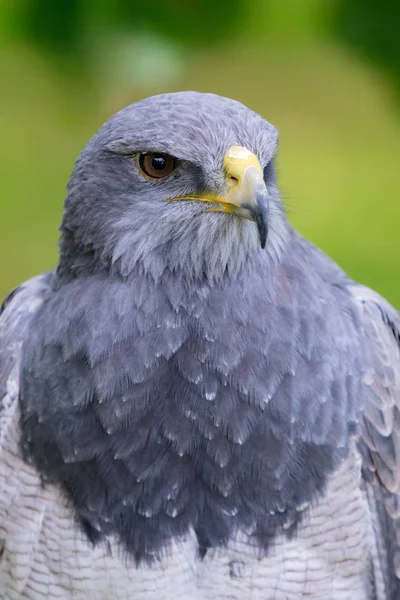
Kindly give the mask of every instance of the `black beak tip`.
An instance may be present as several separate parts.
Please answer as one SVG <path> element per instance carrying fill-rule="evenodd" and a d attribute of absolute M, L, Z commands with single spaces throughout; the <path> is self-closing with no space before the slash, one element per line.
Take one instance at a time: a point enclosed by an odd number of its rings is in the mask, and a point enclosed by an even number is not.
<path fill-rule="evenodd" d="M 267 231 L 265 227 L 263 232 L 259 230 L 260 242 L 262 250 L 263 249 L 265 249 L 267 240 Z"/>
<path fill-rule="evenodd" d="M 268 216 L 259 212 L 255 215 L 255 220 L 257 227 L 259 235 L 260 243 L 262 249 L 265 249 L 268 235 Z"/>
<path fill-rule="evenodd" d="M 252 206 L 248 204 L 244 204 L 243 208 L 248 210 L 251 213 L 252 219 L 255 223 L 258 231 L 260 242 L 261 248 L 265 250 L 268 235 L 269 225 L 269 209 L 268 198 L 265 194 L 264 189 L 262 194 L 258 195 L 256 204 Z"/>
<path fill-rule="evenodd" d="M 253 216 L 256 223 L 259 235 L 261 248 L 265 250 L 268 235 L 269 225 L 269 201 L 267 191 L 264 185 L 261 190 L 257 195 L 256 205 L 253 209 Z"/>

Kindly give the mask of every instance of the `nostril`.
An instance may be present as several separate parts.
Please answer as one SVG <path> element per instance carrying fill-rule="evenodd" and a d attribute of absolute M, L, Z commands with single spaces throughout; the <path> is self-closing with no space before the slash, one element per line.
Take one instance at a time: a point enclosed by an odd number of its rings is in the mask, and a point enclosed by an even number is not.
<path fill-rule="evenodd" d="M 228 181 L 228 185 L 233 187 L 234 186 L 238 185 L 239 181 L 236 177 L 232 176 L 231 176 Z"/>

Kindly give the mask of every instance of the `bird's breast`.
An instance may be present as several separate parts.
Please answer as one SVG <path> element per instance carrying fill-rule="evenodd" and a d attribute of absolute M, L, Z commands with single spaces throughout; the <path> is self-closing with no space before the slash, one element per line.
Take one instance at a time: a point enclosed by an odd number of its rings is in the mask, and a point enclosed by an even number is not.
<path fill-rule="evenodd" d="M 324 488 L 327 480 L 347 456 L 349 431 L 354 427 L 350 401 L 352 381 L 346 375 L 341 357 L 323 358 L 329 340 L 322 324 L 320 305 L 313 321 L 305 318 L 292 302 L 275 302 L 245 288 L 242 298 L 233 298 L 229 291 L 202 286 L 194 292 L 166 285 L 158 290 L 142 282 L 128 295 L 125 286 L 97 284 L 82 294 L 77 283 L 48 302 L 37 323 L 37 338 L 26 346 L 22 379 L 23 445 L 27 457 L 34 462 L 44 478 L 62 487 L 71 498 L 85 533 L 95 543 L 114 536 L 137 561 L 151 562 L 173 540 L 194 531 L 200 556 L 229 543 L 240 530 L 250 532 L 258 548 L 265 552 L 280 531 L 294 532 L 306 507 Z"/>

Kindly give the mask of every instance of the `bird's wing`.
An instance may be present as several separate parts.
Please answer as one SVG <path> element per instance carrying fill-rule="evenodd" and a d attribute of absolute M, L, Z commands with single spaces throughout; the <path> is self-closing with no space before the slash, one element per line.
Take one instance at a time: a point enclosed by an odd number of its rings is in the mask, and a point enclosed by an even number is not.
<path fill-rule="evenodd" d="M 21 350 L 23 342 L 27 335 L 31 321 L 50 288 L 51 272 L 33 278 L 11 292 L 4 301 L 0 310 L 0 462 L 2 461 L 3 447 L 7 432 L 18 404 L 19 386 L 19 374 Z M 2 493 L 2 482 L 0 478 L 0 497 Z"/>
<path fill-rule="evenodd" d="M 29 335 L 29 330 L 34 316 L 50 289 L 51 273 L 33 278 L 11 292 L 4 301 L 0 310 L 0 599 L 22 597 L 16 594 L 18 590 L 18 580 L 22 578 L 20 565 L 27 556 L 22 556 L 21 560 L 13 560 L 14 564 L 10 566 L 6 551 L 7 545 L 10 541 L 10 517 L 9 508 L 16 503 L 16 499 L 20 496 L 20 488 L 24 480 L 19 469 L 22 458 L 18 459 L 18 450 L 19 440 L 18 425 L 19 413 L 18 409 L 19 383 L 19 375 L 22 344 Z M 26 527 L 25 542 L 30 534 L 29 527 Z M 22 526 L 20 521 L 15 527 Z M 22 543 L 21 547 L 26 548 Z"/>
<path fill-rule="evenodd" d="M 33 317 L 50 289 L 51 272 L 33 278 L 11 292 L 4 301 L 0 310 L 0 461 L 1 459 L 2 445 L 7 431 L 11 416 L 14 412 L 19 392 L 19 368 L 22 343 L 28 334 L 29 327 Z"/>
<path fill-rule="evenodd" d="M 360 446 L 363 457 L 363 471 L 376 537 L 376 553 L 374 561 L 374 570 L 376 586 L 385 589 L 383 597 L 392 600 L 400 598 L 400 315 L 388 302 L 371 290 L 362 286 L 350 286 L 350 291 L 361 306 L 365 345 L 364 350 L 368 357 L 368 367 L 364 374 L 364 391 L 362 402 L 362 421 Z"/>

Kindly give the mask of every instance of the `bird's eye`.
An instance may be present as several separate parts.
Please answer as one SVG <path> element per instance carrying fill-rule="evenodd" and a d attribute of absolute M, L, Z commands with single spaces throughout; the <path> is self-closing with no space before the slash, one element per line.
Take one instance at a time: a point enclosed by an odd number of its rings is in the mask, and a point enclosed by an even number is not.
<path fill-rule="evenodd" d="M 168 176 L 176 167 L 176 158 L 166 154 L 148 152 L 150 153 L 143 153 L 139 155 L 139 167 L 143 174 L 152 179 L 159 179 Z"/>

